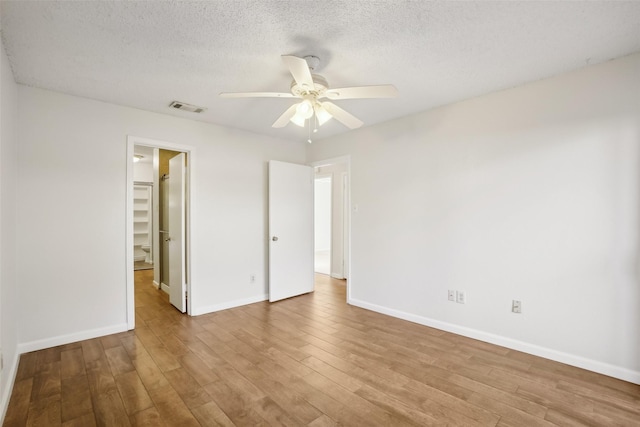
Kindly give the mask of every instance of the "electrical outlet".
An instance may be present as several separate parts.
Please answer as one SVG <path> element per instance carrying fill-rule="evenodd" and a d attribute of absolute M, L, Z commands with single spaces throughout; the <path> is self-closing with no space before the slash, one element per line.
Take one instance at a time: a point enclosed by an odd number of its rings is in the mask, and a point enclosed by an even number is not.
<path fill-rule="evenodd" d="M 250 274 L 249 278 L 249 282 L 251 283 L 255 283 L 256 278 L 255 274 Z"/>
<path fill-rule="evenodd" d="M 466 292 L 462 291 L 456 291 L 456 299 L 457 303 L 464 304 L 466 303 Z"/>
<path fill-rule="evenodd" d="M 456 294 L 455 290 L 448 290 L 448 300 L 451 301 L 456 301 Z"/>
<path fill-rule="evenodd" d="M 512 303 L 512 312 L 515 313 L 521 313 L 522 308 L 521 301 L 515 300 L 513 300 Z"/>

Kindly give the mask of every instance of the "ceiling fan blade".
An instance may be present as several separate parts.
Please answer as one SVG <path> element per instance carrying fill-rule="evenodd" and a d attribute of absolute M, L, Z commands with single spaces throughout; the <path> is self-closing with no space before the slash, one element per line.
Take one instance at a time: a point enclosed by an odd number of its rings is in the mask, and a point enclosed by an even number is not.
<path fill-rule="evenodd" d="M 294 56 L 288 55 L 282 55 L 282 59 L 289 69 L 289 70 L 297 84 L 302 88 L 307 88 L 310 90 L 314 90 L 314 85 L 312 76 L 307 63 L 305 59 Z"/>
<path fill-rule="evenodd" d="M 336 119 L 341 122 L 346 126 L 351 129 L 355 129 L 361 127 L 363 124 L 363 122 L 351 114 L 334 104 L 330 102 L 325 102 L 320 105 Z"/>
<path fill-rule="evenodd" d="M 273 123 L 272 127 L 277 128 L 281 128 L 287 125 L 289 121 L 296 113 L 296 107 L 300 104 L 296 103 L 291 106 Z"/>
<path fill-rule="evenodd" d="M 324 96 L 332 100 L 354 99 L 363 98 L 392 98 L 398 96 L 398 91 L 394 86 L 389 84 L 390 85 L 380 85 L 368 86 L 350 87 L 330 89 L 326 91 Z"/>
<path fill-rule="evenodd" d="M 291 93 L 267 92 L 236 92 L 226 93 L 224 92 L 219 94 L 220 97 L 225 98 L 236 98 L 259 97 L 271 97 L 290 98 L 297 97 Z"/>

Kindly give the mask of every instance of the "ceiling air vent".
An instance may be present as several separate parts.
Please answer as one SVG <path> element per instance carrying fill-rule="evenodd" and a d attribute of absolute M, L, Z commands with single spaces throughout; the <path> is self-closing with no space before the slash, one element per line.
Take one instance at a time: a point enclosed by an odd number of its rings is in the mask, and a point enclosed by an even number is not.
<path fill-rule="evenodd" d="M 173 101 L 169 106 L 173 108 L 190 112 L 197 113 L 201 113 L 207 110 L 205 109 L 207 108 L 196 106 L 182 102 L 177 101 Z"/>

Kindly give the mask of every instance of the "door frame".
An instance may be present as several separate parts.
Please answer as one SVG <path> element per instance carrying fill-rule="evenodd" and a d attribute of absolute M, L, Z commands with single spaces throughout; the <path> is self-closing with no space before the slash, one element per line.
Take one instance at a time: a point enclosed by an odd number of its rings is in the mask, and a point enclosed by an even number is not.
<path fill-rule="evenodd" d="M 191 231 L 193 218 L 192 214 L 194 187 L 192 178 L 195 170 L 195 147 L 187 145 L 147 138 L 128 135 L 127 140 L 126 194 L 126 245 L 125 249 L 126 259 L 126 313 L 128 330 L 135 329 L 135 287 L 134 283 L 133 216 L 133 188 L 134 184 L 133 167 L 134 146 L 137 145 L 182 152 L 186 153 L 188 166 L 186 171 L 185 218 L 186 223 L 185 236 L 185 250 L 186 264 L 185 269 L 187 298 L 187 314 L 190 315 L 192 311 L 192 296 L 191 252 L 192 244 Z"/>
<path fill-rule="evenodd" d="M 346 164 L 346 191 L 344 195 L 345 199 L 345 206 L 342 207 L 347 214 L 343 219 L 343 221 L 347 226 L 347 232 L 345 238 L 348 244 L 348 246 L 343 256 L 346 258 L 345 263 L 345 277 L 347 281 L 346 285 L 347 303 L 350 303 L 351 299 L 351 286 L 353 279 L 351 262 L 352 256 L 352 220 L 351 187 L 351 155 L 346 155 L 312 162 L 308 164 L 315 168 L 317 167 L 326 166 L 338 163 L 342 163 Z"/>

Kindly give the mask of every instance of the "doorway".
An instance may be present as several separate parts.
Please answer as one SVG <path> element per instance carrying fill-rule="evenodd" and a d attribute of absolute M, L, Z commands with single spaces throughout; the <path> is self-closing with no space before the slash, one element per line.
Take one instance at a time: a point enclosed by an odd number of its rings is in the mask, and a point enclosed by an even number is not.
<path fill-rule="evenodd" d="M 322 274 L 331 275 L 331 254 L 332 232 L 332 174 L 320 173 L 316 172 L 314 184 L 314 272 Z"/>
<path fill-rule="evenodd" d="M 349 183 L 350 167 L 350 160 L 347 156 L 312 163 L 315 174 L 315 202 L 320 205 L 315 207 L 314 225 L 316 244 L 315 273 L 325 274 L 334 279 L 345 280 L 347 287 L 347 297 L 349 301 L 350 241 L 350 187 Z"/>
<path fill-rule="evenodd" d="M 169 294 L 169 301 L 181 312 L 191 313 L 190 288 L 190 205 L 192 201 L 190 187 L 190 177 L 193 172 L 194 147 L 137 137 L 128 137 L 127 144 L 127 261 L 127 278 L 126 282 L 127 302 L 127 321 L 129 330 L 135 328 L 135 291 L 134 266 L 145 253 L 144 261 L 153 268 L 153 286 Z M 142 213 L 141 201 L 137 196 L 136 185 L 148 183 L 151 213 Z M 147 161 L 149 165 L 140 169 L 134 166 L 134 162 L 143 163 L 146 156 L 150 157 Z M 148 254 L 143 250 L 143 246 L 150 249 Z M 141 180 L 141 170 L 145 174 Z M 142 220 L 146 215 L 148 222 Z"/>

